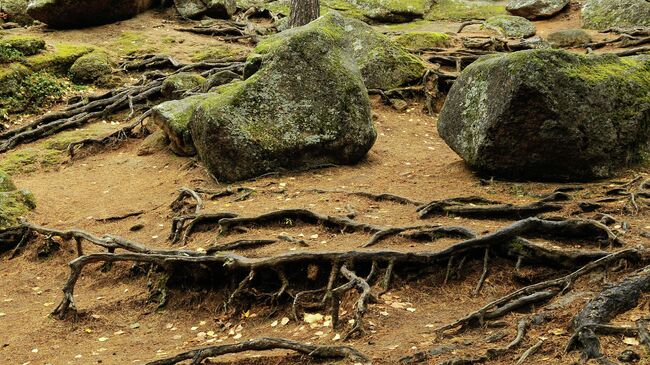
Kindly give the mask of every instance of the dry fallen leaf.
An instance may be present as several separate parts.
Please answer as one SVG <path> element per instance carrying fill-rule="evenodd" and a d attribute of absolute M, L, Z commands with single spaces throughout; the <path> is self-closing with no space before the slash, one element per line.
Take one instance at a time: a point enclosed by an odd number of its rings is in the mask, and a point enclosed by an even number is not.
<path fill-rule="evenodd" d="M 639 341 L 635 338 L 631 337 L 625 337 L 623 341 L 624 343 L 630 345 L 637 346 L 639 345 Z"/>

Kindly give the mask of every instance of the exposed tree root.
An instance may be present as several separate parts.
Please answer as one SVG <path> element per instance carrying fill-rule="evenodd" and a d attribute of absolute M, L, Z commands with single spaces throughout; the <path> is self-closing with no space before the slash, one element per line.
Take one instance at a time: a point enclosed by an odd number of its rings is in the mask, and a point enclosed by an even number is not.
<path fill-rule="evenodd" d="M 203 348 L 182 353 L 170 358 L 157 360 L 148 363 L 148 365 L 174 365 L 186 360 L 192 360 L 191 364 L 198 364 L 202 363 L 204 359 L 221 356 L 227 354 L 249 351 L 264 351 L 276 349 L 284 349 L 298 352 L 314 358 L 337 359 L 347 358 L 353 361 L 366 363 L 370 361 L 369 358 L 354 348 L 347 346 L 322 346 L 303 343 L 285 339 L 275 338 L 260 338 L 234 344 L 212 346 Z"/>
<path fill-rule="evenodd" d="M 150 134 L 149 129 L 142 122 L 151 115 L 151 110 L 149 110 L 141 115 L 135 122 L 108 135 L 100 138 L 88 138 L 73 142 L 68 145 L 67 150 L 69 157 L 73 159 L 80 149 L 89 146 L 106 146 L 117 143 L 132 138 L 141 138 Z"/>
<path fill-rule="evenodd" d="M 549 280 L 524 287 L 487 304 L 478 310 L 452 323 L 440 327 L 435 330 L 439 333 L 462 326 L 467 326 L 473 323 L 483 323 L 485 319 L 493 319 L 506 314 L 512 310 L 523 305 L 527 305 L 535 302 L 549 299 L 561 292 L 565 292 L 572 286 L 576 279 L 598 268 L 605 266 L 605 267 L 622 259 L 633 261 L 638 261 L 641 257 L 641 253 L 635 249 L 626 249 L 608 255 L 602 258 L 587 264 L 570 274 L 560 278 Z"/>
<path fill-rule="evenodd" d="M 60 111 L 46 114 L 23 126 L 0 133 L 0 153 L 10 150 L 22 144 L 32 142 L 71 128 L 77 128 L 86 124 L 93 119 L 104 118 L 123 110 L 144 107 L 148 107 L 151 100 L 160 99 L 163 81 L 168 75 L 152 75 L 151 79 L 144 78 L 139 84 L 118 88 L 102 94 L 81 98 L 76 102 Z M 243 72 L 244 62 L 202 62 L 190 64 L 177 64 L 169 61 L 170 67 L 176 64 L 178 68 L 171 74 L 193 70 L 205 70 L 202 75 L 207 76 L 215 72 L 227 70 Z"/>
<path fill-rule="evenodd" d="M 150 263 L 166 270 L 176 267 L 196 267 L 192 272 L 222 270 L 217 268 L 227 268 L 228 272 L 222 274 L 232 279 L 236 278 L 235 272 L 260 273 L 267 271 L 278 273 L 289 267 L 303 267 L 310 265 L 333 265 L 332 273 L 327 288 L 332 288 L 339 274 L 336 263 L 346 263 L 373 266 L 376 273 L 378 263 L 388 264 L 383 285 L 386 290 L 396 264 L 406 264 L 412 268 L 447 262 L 456 257 L 471 255 L 489 249 L 493 252 L 514 252 L 516 257 L 520 256 L 521 247 L 535 250 L 513 239 L 521 235 L 543 231 L 547 233 L 554 231 L 565 236 L 571 232 L 581 234 L 581 221 L 553 222 L 530 218 L 516 223 L 491 234 L 463 241 L 440 251 L 405 252 L 384 250 L 371 251 L 323 252 L 313 251 L 291 252 L 269 257 L 251 258 L 223 252 L 215 256 L 188 250 L 157 250 L 117 237 L 108 235 L 100 237 L 79 230 L 59 231 L 24 223 L 24 227 L 32 231 L 47 235 L 76 240 L 80 257 L 70 262 L 71 274 L 64 288 L 64 298 L 53 314 L 62 317 L 73 304 L 72 297 L 74 287 L 83 267 L 91 263 L 101 262 L 108 263 L 123 261 Z M 559 289 L 570 286 L 575 278 L 600 266 L 623 258 L 630 259 L 638 258 L 639 253 L 635 250 L 628 250 L 606 256 L 586 265 L 580 270 L 566 277 L 527 287 L 489 305 L 448 328 L 467 323 L 475 319 L 490 319 L 499 317 L 514 309 L 555 296 Z M 105 248 L 110 252 L 83 255 L 80 244 L 82 240 Z M 559 250 L 554 255 L 559 256 L 564 263 L 577 258 L 583 260 L 591 256 L 572 253 L 565 258 Z M 244 285 L 252 284 L 253 276 L 240 282 L 239 292 L 246 292 Z M 225 220 L 232 223 L 234 218 L 225 218 L 221 215 L 216 217 L 221 225 Z M 117 249 L 129 251 L 128 253 L 113 253 Z M 333 223 L 349 223 L 349 220 L 337 220 Z M 251 222 L 238 219 L 238 223 Z M 342 275 L 350 280 L 349 273 Z M 196 219 L 197 215 L 191 215 L 192 219 Z M 355 279 L 355 287 L 360 284 Z M 556 263 L 545 263 L 552 266 Z"/>
<path fill-rule="evenodd" d="M 455 198 L 433 201 L 425 205 L 419 206 L 417 209 L 420 218 L 426 218 L 432 215 L 451 215 L 479 219 L 520 219 L 535 216 L 542 213 L 557 211 L 564 209 L 562 205 L 550 202 L 565 201 L 571 198 L 563 193 L 555 193 L 549 196 L 531 204 L 516 206 L 518 205 L 504 204 L 478 197 L 471 197 Z"/>
<path fill-rule="evenodd" d="M 582 356 L 583 360 L 596 359 L 602 362 L 607 362 L 600 350 L 600 343 L 597 334 L 598 329 L 603 329 L 602 325 L 607 323 L 617 315 L 636 306 L 642 293 L 650 291 L 650 265 L 626 277 L 618 283 L 607 287 L 586 304 L 573 320 L 575 331 L 567 346 L 567 352 L 580 344 L 583 348 Z"/>
<path fill-rule="evenodd" d="M 172 218 L 171 232 L 169 238 L 172 243 L 176 243 L 181 242 L 185 244 L 190 236 L 198 225 L 202 225 L 219 223 L 223 219 L 225 219 L 237 217 L 237 214 L 231 213 L 193 213 L 191 214 L 183 215 Z"/>
<path fill-rule="evenodd" d="M 384 193 L 377 194 L 369 192 L 362 191 L 348 192 L 350 191 L 338 190 L 311 189 L 313 190 L 309 190 L 316 193 L 339 193 L 348 195 L 359 196 L 375 201 L 380 202 L 388 201 L 402 204 L 419 206 L 424 203 L 409 198 L 396 195 L 392 194 Z"/>

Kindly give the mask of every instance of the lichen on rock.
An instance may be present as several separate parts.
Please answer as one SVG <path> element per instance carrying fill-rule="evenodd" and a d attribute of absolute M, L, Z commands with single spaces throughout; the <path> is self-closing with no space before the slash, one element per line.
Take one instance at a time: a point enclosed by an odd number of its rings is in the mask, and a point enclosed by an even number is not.
<path fill-rule="evenodd" d="M 650 3 L 646 0 L 587 0 L 583 6 L 581 14 L 584 28 L 601 30 L 616 27 L 626 28 L 644 26 L 650 26 Z"/>

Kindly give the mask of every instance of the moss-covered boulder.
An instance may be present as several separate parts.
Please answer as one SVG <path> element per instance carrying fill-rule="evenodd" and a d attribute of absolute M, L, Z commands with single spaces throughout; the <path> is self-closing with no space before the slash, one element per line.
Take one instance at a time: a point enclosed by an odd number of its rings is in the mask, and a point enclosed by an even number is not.
<path fill-rule="evenodd" d="M 510 0 L 506 7 L 507 11 L 514 15 L 523 17 L 530 20 L 542 18 L 548 18 L 554 16 L 568 6 L 570 0 Z"/>
<path fill-rule="evenodd" d="M 627 27 L 650 26 L 650 2 L 646 0 L 587 0 L 583 6 L 581 14 L 584 28 L 601 30 L 613 27 Z"/>
<path fill-rule="evenodd" d="M 25 190 L 18 190 L 8 174 L 1 170 L 0 171 L 0 232 L 12 227 L 19 225 L 19 218 L 35 208 L 35 201 L 33 195 L 29 192 Z"/>
<path fill-rule="evenodd" d="M 338 31 L 327 31 L 318 21 L 300 28 L 295 28 L 276 40 L 280 43 L 267 52 L 260 70 L 247 79 L 218 87 L 217 94 L 209 94 L 198 105 L 189 123 L 194 143 L 201 159 L 212 174 L 220 181 L 236 181 L 283 169 L 297 169 L 328 164 L 355 164 L 364 157 L 376 140 L 376 132 L 372 123 L 369 99 L 361 74 L 345 44 L 346 33 Z"/>
<path fill-rule="evenodd" d="M 27 8 L 27 12 L 31 17 L 44 23 L 53 28 L 76 28 L 110 23 L 116 21 L 126 19 L 134 16 L 150 8 L 154 2 L 153 0 L 31 0 Z"/>
<path fill-rule="evenodd" d="M 163 82 L 161 91 L 164 97 L 171 99 L 176 99 L 181 97 L 187 91 L 192 89 L 201 87 L 207 80 L 198 73 L 182 72 L 167 77 Z"/>
<path fill-rule="evenodd" d="M 69 74 L 72 81 L 79 84 L 90 84 L 95 83 L 106 77 L 112 73 L 112 69 L 113 63 L 107 53 L 100 51 L 94 51 L 77 59 L 70 68 Z"/>
<path fill-rule="evenodd" d="M 152 118 L 155 124 L 159 126 L 170 141 L 170 149 L 175 153 L 181 156 L 194 156 L 196 152 L 188 124 L 189 124 L 191 117 L 199 102 L 205 98 L 201 95 L 197 95 L 179 100 L 175 100 L 162 103 L 153 108 Z"/>
<path fill-rule="evenodd" d="M 547 41 L 554 47 L 571 47 L 580 46 L 592 42 L 591 36 L 585 31 L 581 29 L 563 29 L 550 33 L 547 37 Z"/>
<path fill-rule="evenodd" d="M 340 13 L 332 11 L 304 27 L 294 28 L 269 37 L 259 44 L 253 51 L 249 61 L 257 67 L 271 51 L 283 46 L 288 40 L 302 33 L 310 33 L 316 31 L 331 33 L 341 42 L 337 46 L 341 48 L 343 52 L 350 55 L 360 70 L 367 89 L 391 89 L 412 82 L 421 78 L 426 68 L 423 62 L 418 58 L 409 53 L 389 38 L 365 23 L 358 20 L 344 17 Z"/>
<path fill-rule="evenodd" d="M 198 19 L 204 16 L 208 16 L 213 18 L 230 19 L 235 12 L 237 7 L 236 0 L 174 0 L 174 3 L 179 14 L 183 17 L 191 19 Z"/>
<path fill-rule="evenodd" d="M 23 25 L 29 25 L 33 23 L 33 20 L 27 13 L 28 0 L 2 0 L 0 3 L 0 12 L 4 13 L 6 17 L 5 21 L 17 23 Z"/>
<path fill-rule="evenodd" d="M 407 49 L 415 50 L 450 47 L 452 44 L 452 39 L 448 34 L 436 32 L 407 32 L 394 38 L 394 41 L 398 44 Z"/>
<path fill-rule="evenodd" d="M 530 21 L 525 18 L 517 16 L 502 15 L 500 16 L 496 16 L 489 18 L 485 21 L 485 28 L 492 29 L 507 37 L 516 38 L 526 38 L 535 35 L 536 31 L 535 25 Z"/>
<path fill-rule="evenodd" d="M 438 130 L 444 141 L 473 168 L 485 174 L 516 179 L 561 180 L 584 180 L 610 177 L 620 169 L 638 163 L 650 149 L 650 58 L 646 56 L 634 58 L 620 58 L 614 55 L 583 56 L 560 50 L 527 51 L 484 57 L 466 68 L 452 87 L 439 117 Z"/>
<path fill-rule="evenodd" d="M 457 0 L 436 0 L 428 13 L 426 14 L 425 19 L 430 20 L 454 20 L 456 21 L 478 19 L 486 19 L 495 16 L 508 14 L 504 5 L 487 1 Z"/>

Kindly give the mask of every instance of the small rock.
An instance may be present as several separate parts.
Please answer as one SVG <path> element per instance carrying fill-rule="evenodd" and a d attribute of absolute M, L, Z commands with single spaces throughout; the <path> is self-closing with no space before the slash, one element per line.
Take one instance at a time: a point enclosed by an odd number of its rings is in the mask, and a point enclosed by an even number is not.
<path fill-rule="evenodd" d="M 640 355 L 633 351 L 628 349 L 619 354 L 617 358 L 620 361 L 629 363 L 632 362 L 637 362 L 641 359 Z"/>
<path fill-rule="evenodd" d="M 581 29 L 565 29 L 550 33 L 547 38 L 548 42 L 555 47 L 571 47 L 578 46 L 592 42 L 592 39 L 587 32 Z"/>
<path fill-rule="evenodd" d="M 514 15 L 524 17 L 531 20 L 535 19 L 552 17 L 561 11 L 569 4 L 569 0 L 510 0 L 505 9 Z"/>

